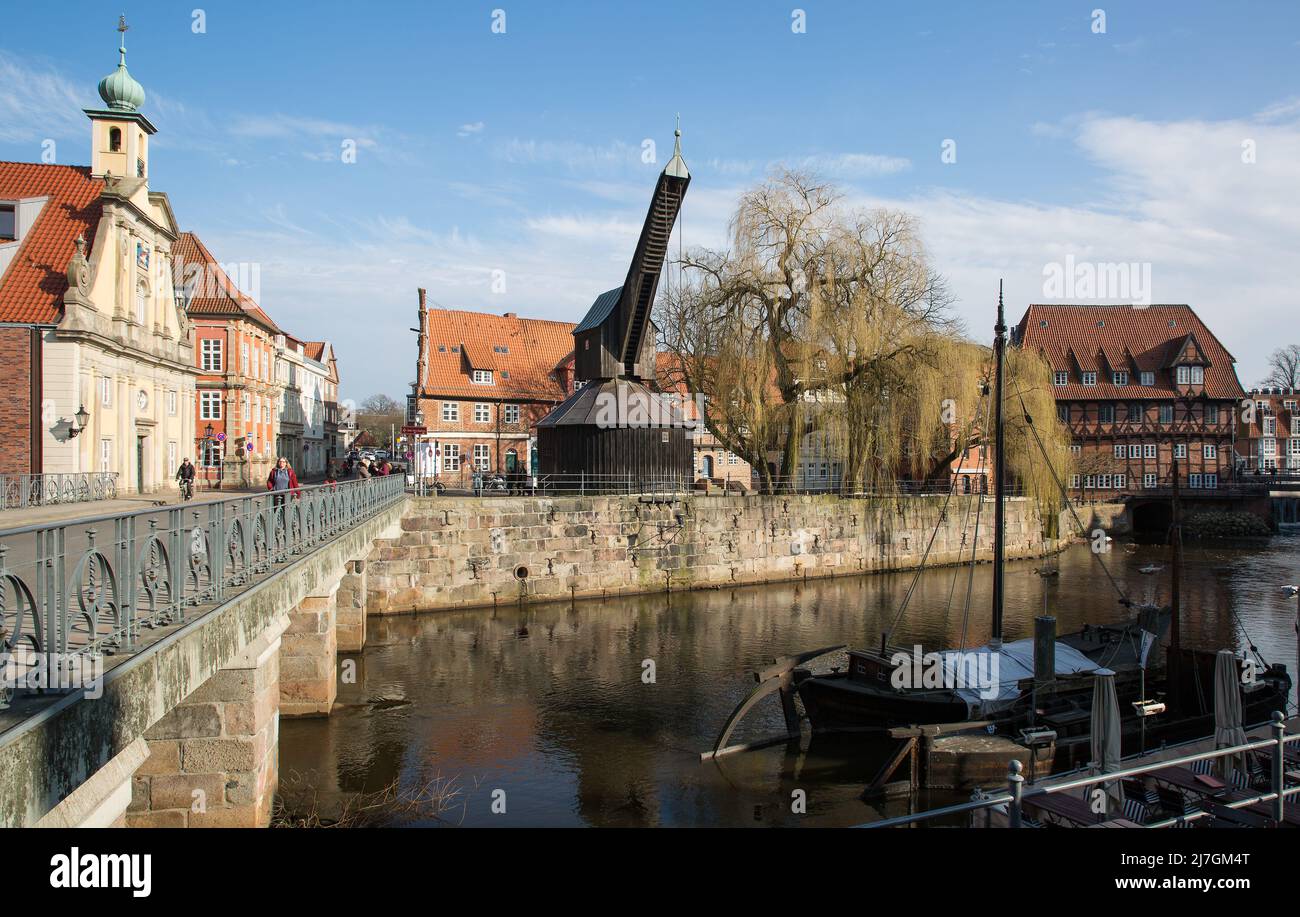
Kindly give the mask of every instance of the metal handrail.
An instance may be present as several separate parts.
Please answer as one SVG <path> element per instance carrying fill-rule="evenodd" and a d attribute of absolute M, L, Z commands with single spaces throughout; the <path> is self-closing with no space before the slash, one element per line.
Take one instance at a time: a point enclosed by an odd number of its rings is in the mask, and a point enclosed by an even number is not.
<path fill-rule="evenodd" d="M 117 472 L 83 472 L 79 473 L 46 473 L 0 474 L 0 510 L 84 502 L 115 498 L 117 494 Z"/>
<path fill-rule="evenodd" d="M 6 664 L 0 696 L 0 710 L 6 706 L 15 684 L 9 668 L 19 656 L 42 668 L 62 688 L 58 674 L 87 657 L 134 653 L 142 631 L 192 620 L 196 606 L 218 604 L 256 577 L 305 555 L 383 509 L 405 499 L 403 478 L 393 476 L 301 487 L 287 492 L 248 494 L 202 503 L 186 503 L 0 530 L 0 648 Z"/>
<path fill-rule="evenodd" d="M 992 797 L 861 824 L 860 828 L 884 828 L 905 826 L 947 815 L 985 810 L 1008 804 L 1008 825 L 1014 828 L 1021 828 L 1023 805 L 1037 797 L 1148 774 L 1162 769 L 1272 748 L 1272 790 L 1224 803 L 1227 808 L 1238 809 L 1261 802 L 1273 802 L 1272 821 L 1279 824 L 1284 820 L 1286 799 L 1300 794 L 1300 786 L 1286 788 L 1284 759 L 1286 744 L 1300 742 L 1300 735 L 1287 735 L 1283 712 L 1274 712 L 1270 726 L 1273 733 L 1271 738 L 1253 740 L 1242 744 L 1162 760 L 1109 772 L 1085 776 L 1048 785 L 1042 785 L 1023 790 L 1022 764 L 1013 758 L 1009 765 L 1007 791 Z M 1143 828 L 1164 827 L 1205 817 L 1208 813 L 1200 812 L 1163 820 Z"/>

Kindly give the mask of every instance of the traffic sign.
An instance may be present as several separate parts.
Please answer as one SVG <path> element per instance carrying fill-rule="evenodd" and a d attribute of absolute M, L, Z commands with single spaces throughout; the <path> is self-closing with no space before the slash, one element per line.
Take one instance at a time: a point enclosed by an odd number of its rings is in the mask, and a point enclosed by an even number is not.
<path fill-rule="evenodd" d="M 216 439 L 220 442 L 224 442 L 226 438 L 226 434 L 224 432 L 220 432 L 216 435 Z"/>
<path fill-rule="evenodd" d="M 426 426 L 409 425 L 401 427 L 401 431 L 403 434 L 416 435 L 425 435 L 428 431 Z"/>

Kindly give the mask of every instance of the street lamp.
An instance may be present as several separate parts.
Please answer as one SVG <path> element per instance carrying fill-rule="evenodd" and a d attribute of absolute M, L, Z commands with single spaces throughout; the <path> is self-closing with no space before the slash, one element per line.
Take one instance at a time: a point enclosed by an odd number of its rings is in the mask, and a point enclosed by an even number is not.
<path fill-rule="evenodd" d="M 1300 596 L 1300 586 L 1291 584 L 1281 586 L 1282 593 L 1292 597 Z M 1298 669 L 1300 669 L 1300 601 L 1298 601 L 1296 626 L 1298 645 Z M 1297 701 L 1300 705 L 1300 678 L 1297 678 Z"/>
<path fill-rule="evenodd" d="M 74 423 L 69 429 L 69 438 L 74 438 L 87 428 L 90 417 L 83 404 L 82 404 L 74 416 Z"/>

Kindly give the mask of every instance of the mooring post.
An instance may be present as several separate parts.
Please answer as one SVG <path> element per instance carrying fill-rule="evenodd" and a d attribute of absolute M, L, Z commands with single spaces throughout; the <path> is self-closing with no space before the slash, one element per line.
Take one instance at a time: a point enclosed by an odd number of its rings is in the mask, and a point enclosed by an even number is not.
<path fill-rule="evenodd" d="M 1278 827 L 1282 827 L 1284 820 L 1284 792 L 1285 788 L 1284 773 L 1284 763 L 1286 732 L 1283 712 L 1275 711 L 1272 716 L 1272 727 L 1275 746 L 1273 750 L 1272 769 L 1272 790 L 1275 795 L 1273 802 L 1273 819 Z"/>
<path fill-rule="evenodd" d="M 1021 773 L 1023 765 L 1016 759 L 1011 760 L 1008 775 L 1008 791 L 1012 798 L 1009 806 L 1008 815 L 1010 828 L 1022 828 L 1022 814 L 1021 810 L 1023 786 L 1024 779 Z"/>

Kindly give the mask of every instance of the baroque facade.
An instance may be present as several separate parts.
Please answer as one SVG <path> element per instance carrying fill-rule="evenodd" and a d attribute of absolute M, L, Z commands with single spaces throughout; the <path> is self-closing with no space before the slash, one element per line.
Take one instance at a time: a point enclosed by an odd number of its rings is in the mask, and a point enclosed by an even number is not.
<path fill-rule="evenodd" d="M 174 486 L 174 469 L 193 444 L 195 390 L 194 330 L 172 289 L 172 257 L 179 230 L 166 195 L 150 188 L 150 139 L 157 130 L 139 110 L 145 92 L 126 70 L 124 46 L 117 69 L 98 84 L 105 108 L 85 110 L 90 122 L 91 166 L 0 162 L 0 356 L 6 376 L 17 383 L 0 419 L 0 433 L 6 443 L 0 470 L 11 473 L 114 473 L 118 492 L 153 492 Z"/>

